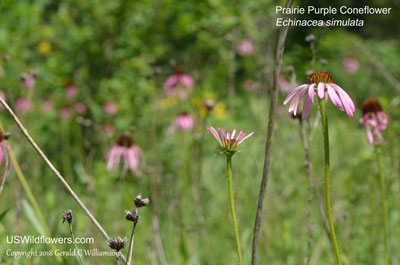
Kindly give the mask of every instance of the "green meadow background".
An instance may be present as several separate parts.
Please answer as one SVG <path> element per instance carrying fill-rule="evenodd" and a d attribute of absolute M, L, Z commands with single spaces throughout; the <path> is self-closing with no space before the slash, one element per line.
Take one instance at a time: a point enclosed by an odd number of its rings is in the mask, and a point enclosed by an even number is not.
<path fill-rule="evenodd" d="M 131 236 L 131 223 L 125 220 L 124 209 L 134 209 L 132 198 L 140 193 L 151 200 L 150 206 L 141 208 L 135 239 L 133 263 L 137 265 L 238 264 L 229 206 L 225 157 L 217 155 L 218 143 L 207 130 L 207 126 L 253 130 L 257 132 L 240 146 L 240 152 L 233 156 L 233 181 L 244 262 L 250 265 L 253 228 L 261 179 L 277 35 L 275 5 L 285 5 L 282 1 L 260 0 L 237 1 L 215 0 L 174 1 L 170 0 L 101 1 L 97 0 L 1 0 L 0 5 L 0 87 L 12 109 L 20 96 L 32 99 L 32 111 L 18 115 L 30 133 L 110 236 Z M 383 228 L 375 153 L 368 144 L 364 127 L 359 123 L 362 102 L 369 97 L 378 98 L 389 117 L 389 127 L 383 133 L 386 143 L 382 148 L 388 212 L 390 257 L 392 265 L 400 265 L 400 169 L 399 165 L 400 103 L 400 51 L 399 2 L 379 0 L 368 4 L 378 7 L 392 7 L 392 14 L 381 16 L 361 16 L 365 21 L 363 28 L 289 28 L 282 68 L 283 78 L 304 84 L 310 71 L 329 71 L 336 83 L 347 91 L 357 106 L 352 119 L 328 102 L 328 112 L 331 155 L 331 174 L 332 208 L 344 265 L 383 265 Z M 309 184 L 298 120 L 290 118 L 282 102 L 288 92 L 280 91 L 269 180 L 259 245 L 259 264 L 302 265 L 308 257 L 307 214 L 311 209 L 311 264 L 326 265 L 335 263 L 329 239 L 324 230 L 319 204 L 314 190 L 310 207 L 307 200 Z M 95 244 L 78 246 L 83 249 L 109 250 L 105 240 L 26 140 L 7 112 L 1 108 L 0 120 L 3 131 L 12 134 L 8 142 L 44 217 L 46 226 L 52 237 L 70 237 L 68 225 L 62 223 L 62 211 L 73 209 L 75 237 L 95 237 Z M 51 246 L 40 244 L 9 245 L 6 241 L 6 235 L 43 235 L 45 230 L 13 166 L 0 197 L 0 265 L 33 264 L 80 264 L 77 258 L 67 257 L 58 262 L 53 256 L 15 259 L 6 256 L 6 249 L 48 251 Z M 128 133 L 143 151 L 146 160 L 141 175 L 130 172 L 122 179 L 121 170 L 107 171 L 106 154 L 121 133 Z M 322 131 L 315 105 L 305 126 L 310 139 L 310 149 L 317 187 L 324 192 Z M 193 92 L 183 101 L 166 97 L 162 84 L 178 64 L 195 82 Z M 167 128 L 183 108 L 195 118 L 195 131 L 170 133 Z M 84 102 L 88 112 L 62 119 L 59 113 L 63 107 L 71 107 L 77 102 Z M 84 257 L 85 264 L 115 264 L 115 257 Z M 37 76 L 33 90 L 22 85 L 20 75 L 33 71 Z M 356 73 L 348 73 L 343 66 L 343 60 L 348 57 L 357 59 L 360 67 Z M 252 52 L 241 56 L 235 48 L 244 39 L 252 40 Z M 106 115 L 101 108 L 105 102 L 115 102 L 118 110 L 115 116 Z M 75 99 L 67 100 L 64 88 L 74 83 L 80 91 Z M 365 6 L 362 1 L 336 1 L 335 6 Z M 217 104 L 207 116 L 202 103 L 211 99 Z M 312 64 L 313 52 L 305 37 L 314 34 L 315 64 Z M 44 112 L 41 107 L 44 101 L 52 101 L 53 109 Z M 313 1 L 295 1 L 294 6 L 318 5 Z M 63 244 L 55 246 L 65 252 L 74 246 Z M 253 80 L 253 89 L 245 88 L 245 80 Z M 320 7 L 334 4 L 326 0 L 317 2 Z M 104 132 L 104 125 L 115 129 L 111 135 Z M 228 96 L 229 89 L 236 92 Z"/>

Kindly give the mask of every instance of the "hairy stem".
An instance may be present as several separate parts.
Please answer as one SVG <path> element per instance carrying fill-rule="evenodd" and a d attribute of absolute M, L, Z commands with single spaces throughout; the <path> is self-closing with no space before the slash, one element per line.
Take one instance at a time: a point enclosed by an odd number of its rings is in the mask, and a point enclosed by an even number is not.
<path fill-rule="evenodd" d="M 74 246 L 75 249 L 79 258 L 80 262 L 81 265 L 84 265 L 84 263 L 81 256 L 79 252 L 79 249 L 76 243 L 74 233 L 73 234 L 72 222 L 67 222 L 69 223 L 69 227 L 70 231 Z"/>
<path fill-rule="evenodd" d="M 227 161 L 228 181 L 228 185 L 230 201 L 231 212 L 233 223 L 237 248 L 237 252 L 240 265 L 243 265 L 242 259 L 242 255 L 241 251 L 239 234 L 237 222 L 236 217 L 235 207 L 234 200 L 234 196 L 232 178 L 232 165 L 231 160 L 232 156 L 231 155 L 227 155 Z"/>
<path fill-rule="evenodd" d="M 278 82 L 281 69 L 282 62 L 286 37 L 288 31 L 288 27 L 281 27 L 279 34 L 276 53 L 271 97 L 270 108 L 269 113 L 268 130 L 266 140 L 265 154 L 264 165 L 261 184 L 259 195 L 257 210 L 254 227 L 252 247 L 252 265 L 257 265 L 258 261 L 258 246 L 260 233 L 261 221 L 264 199 L 266 192 L 267 185 L 269 176 L 270 162 L 271 157 L 272 141 L 274 129 L 274 123 L 279 91 L 278 86 Z M 286 0 L 286 8 L 290 7 L 294 0 Z"/>
<path fill-rule="evenodd" d="M 388 236 L 388 226 L 387 215 L 386 198 L 385 183 L 384 179 L 383 174 L 382 164 L 381 149 L 380 145 L 376 145 L 375 147 L 377 163 L 378 164 L 379 176 L 380 187 L 381 197 L 381 203 L 382 211 L 384 226 L 384 251 L 385 265 L 389 265 L 389 257 Z"/>
<path fill-rule="evenodd" d="M 105 238 L 106 240 L 110 239 L 108 235 L 92 214 L 86 207 L 79 198 L 56 168 L 52 164 L 47 157 L 33 139 L 30 135 L 28 131 L 23 125 L 12 109 L 8 105 L 4 100 L 4 99 L 0 97 L 0 102 L 4 107 L 10 114 L 22 132 L 29 142 L 37 152 L 47 165 L 60 181 L 71 195 L 76 201 L 80 207 L 82 209 L 92 222 Z M 126 264 L 126 258 L 121 254 L 121 258 Z"/>
<path fill-rule="evenodd" d="M 330 195 L 330 166 L 329 147 L 329 143 L 328 124 L 327 117 L 325 100 L 318 98 L 320 107 L 321 116 L 323 132 L 324 145 L 325 163 L 325 195 L 327 216 L 331 235 L 331 242 L 332 242 L 336 258 L 337 264 L 341 265 L 340 253 L 336 237 L 332 216 L 331 210 Z"/>

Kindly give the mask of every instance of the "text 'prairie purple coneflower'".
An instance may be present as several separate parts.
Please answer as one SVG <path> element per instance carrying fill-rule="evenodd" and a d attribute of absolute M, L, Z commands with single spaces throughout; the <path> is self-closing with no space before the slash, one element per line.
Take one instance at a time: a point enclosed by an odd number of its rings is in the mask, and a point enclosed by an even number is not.
<path fill-rule="evenodd" d="M 360 121 L 364 126 L 366 130 L 369 144 L 372 146 L 380 144 L 384 144 L 384 139 L 380 131 L 386 130 L 388 122 L 388 117 L 383 110 L 381 105 L 377 99 L 373 98 L 369 98 L 363 103 L 362 110 L 363 115 Z"/>
<path fill-rule="evenodd" d="M 337 107 L 342 111 L 346 111 L 346 113 L 352 118 L 355 110 L 355 107 L 353 102 L 349 95 L 340 87 L 334 83 L 330 74 L 326 72 L 317 72 L 309 75 L 308 80 L 308 84 L 303 84 L 297 87 L 288 95 L 284 101 L 285 106 L 291 99 L 292 101 L 289 107 L 289 113 L 290 113 L 296 116 L 298 107 L 300 101 L 304 96 L 305 98 L 303 106 L 302 116 L 303 120 L 309 116 L 310 108 L 314 103 L 314 97 L 316 93 L 320 99 L 324 98 L 327 103 L 328 98 L 330 98 L 333 104 Z"/>
<path fill-rule="evenodd" d="M 124 134 L 118 138 L 116 144 L 109 150 L 107 157 L 107 169 L 110 170 L 114 169 L 118 169 L 121 161 L 122 161 L 123 168 L 124 170 L 129 169 L 134 173 L 139 173 L 140 163 L 144 160 L 144 156 L 142 150 L 134 142 L 131 136 Z"/>

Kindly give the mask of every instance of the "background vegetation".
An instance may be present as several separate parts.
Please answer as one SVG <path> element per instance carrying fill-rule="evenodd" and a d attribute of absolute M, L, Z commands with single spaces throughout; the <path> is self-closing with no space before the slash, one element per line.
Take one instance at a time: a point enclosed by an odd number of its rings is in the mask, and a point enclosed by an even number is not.
<path fill-rule="evenodd" d="M 202 1 L 142 0 L 130 1 L 70 0 L 56 1 L 48 0 L 20 1 L 2 0 L 0 10 L 0 87 L 13 109 L 18 98 L 25 97 L 32 101 L 32 110 L 18 114 L 34 138 L 111 236 L 126 236 L 130 234 L 131 224 L 124 219 L 124 210 L 133 208 L 132 198 L 139 192 L 152 200 L 151 206 L 141 209 L 135 244 L 133 264 L 235 264 L 236 254 L 230 216 L 224 157 L 216 156 L 217 143 L 206 130 L 207 126 L 253 130 L 257 133 L 241 146 L 242 151 L 233 157 L 234 183 L 239 226 L 245 263 L 250 264 L 251 241 L 263 163 L 269 96 L 277 31 L 275 6 L 285 4 L 280 1 L 262 0 L 234 1 L 216 0 Z M 400 209 L 399 135 L 400 131 L 400 59 L 398 17 L 400 9 L 397 1 L 374 1 L 375 6 L 392 7 L 392 14 L 383 16 L 365 16 L 364 28 L 290 28 L 283 63 L 283 77 L 289 81 L 295 72 L 297 83 L 305 83 L 308 71 L 329 71 L 336 82 L 349 93 L 358 108 L 353 119 L 328 104 L 331 149 L 333 208 L 338 236 L 345 264 L 383 264 L 382 224 L 377 169 L 373 151 L 368 144 L 364 128 L 359 123 L 361 105 L 366 98 L 377 97 L 390 117 L 390 126 L 384 134 L 387 143 L 383 148 L 389 217 L 391 264 L 400 264 Z M 260 264 L 304 264 L 307 253 L 307 195 L 308 183 L 298 121 L 290 118 L 281 103 L 279 109 L 260 245 Z M 62 223 L 62 210 L 71 209 L 75 212 L 74 230 L 77 236 L 95 236 L 95 244 L 80 247 L 108 250 L 105 241 L 53 174 L 42 162 L 5 111 L 0 110 L 0 120 L 4 131 L 12 134 L 9 141 L 53 237 L 69 237 L 68 226 Z M 15 260 L 4 255 L 9 247 L 4 236 L 16 234 L 39 235 L 44 231 L 13 168 L 0 197 L 0 213 L 10 208 L 0 223 L 0 251 L 2 264 L 56 264 L 54 257 Z M 121 133 L 129 133 L 144 153 L 146 162 L 141 174 L 128 173 L 123 180 L 121 170 L 107 171 L 106 154 Z M 312 264 L 334 264 L 329 240 L 323 229 L 318 202 L 314 194 L 312 204 Z M 162 84 L 178 64 L 195 80 L 194 89 L 187 100 L 182 101 L 166 96 Z M 323 191 L 322 136 L 320 125 L 312 126 L 318 112 L 314 106 L 310 118 L 311 153 L 318 187 Z M 169 133 L 167 128 L 183 108 L 195 118 L 195 131 Z M 350 74 L 343 66 L 343 59 L 353 57 L 360 63 L 358 71 Z M 115 262 L 113 257 L 85 257 L 85 264 L 109 264 Z M 36 84 L 32 89 L 21 83 L 21 73 L 36 73 Z M 235 48 L 247 37 L 254 47 L 249 54 L 240 55 Z M 12 250 L 49 250 L 49 245 L 11 245 Z M 312 66 L 313 52 L 305 38 L 309 34 L 315 35 L 316 59 Z M 72 99 L 66 98 L 65 89 L 69 84 L 78 87 L 78 95 Z M 117 113 L 111 116 L 102 110 L 106 102 L 117 104 Z M 205 115 L 203 101 L 213 99 L 216 104 L 210 115 Z M 364 6 L 363 1 L 337 1 L 335 5 Z M 73 108 L 78 101 L 84 103 L 88 111 L 79 115 Z M 79 264 L 76 258 L 65 258 L 64 264 Z M 42 104 L 50 101 L 54 107 L 44 110 Z M 72 111 L 70 116 L 61 115 L 66 108 Z M 332 4 L 328 1 L 319 1 L 320 7 Z M 57 245 L 59 249 L 67 250 L 73 246 Z M 286 92 L 282 91 L 279 102 L 283 101 Z M 229 87 L 236 92 L 228 96 Z"/>

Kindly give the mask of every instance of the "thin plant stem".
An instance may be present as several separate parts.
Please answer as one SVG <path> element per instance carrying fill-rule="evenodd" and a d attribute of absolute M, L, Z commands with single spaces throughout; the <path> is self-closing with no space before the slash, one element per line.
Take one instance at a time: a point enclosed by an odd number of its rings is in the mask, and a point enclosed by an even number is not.
<path fill-rule="evenodd" d="M 41 211 L 39 204 L 38 204 L 36 199 L 30 188 L 28 183 L 21 169 L 13 151 L 12 147 L 9 145 L 9 147 L 11 162 L 18 178 L 28 198 L 31 203 L 34 210 L 38 218 L 40 223 L 44 230 L 46 237 L 51 238 L 51 235 L 46 223 L 45 219 Z M 59 264 L 62 264 L 62 260 L 59 256 L 55 255 L 56 259 Z M 57 249 L 55 245 L 51 242 L 50 246 L 53 250 L 54 251 Z"/>
<path fill-rule="evenodd" d="M 234 196 L 232 178 L 232 165 L 231 161 L 232 155 L 227 155 L 227 161 L 228 181 L 228 187 L 229 191 L 230 203 L 232 217 L 235 235 L 236 243 L 237 247 L 237 251 L 239 262 L 240 265 L 243 265 L 242 259 L 242 255 L 241 251 L 239 234 L 237 222 L 236 217 L 235 207 L 234 200 Z"/>
<path fill-rule="evenodd" d="M 385 183 L 383 175 L 382 162 L 381 148 L 380 145 L 376 145 L 375 148 L 377 162 L 378 166 L 379 176 L 380 187 L 381 197 L 381 204 L 383 217 L 384 227 L 384 249 L 385 265 L 389 265 L 389 257 L 388 236 L 388 228 L 387 213 L 386 200 L 386 196 Z"/>
<path fill-rule="evenodd" d="M 307 137 L 307 133 L 304 122 L 301 120 L 299 120 L 301 137 L 302 138 L 303 146 L 305 153 L 305 158 L 307 173 L 309 177 L 309 182 L 311 186 L 310 187 L 315 190 L 316 197 L 317 197 L 324 229 L 328 236 L 329 236 L 329 225 L 326 216 L 323 202 L 320 190 L 317 184 L 316 185 L 316 180 L 312 163 L 310 149 L 310 140 L 308 136 Z"/>
<path fill-rule="evenodd" d="M 76 201 L 80 207 L 85 213 L 100 232 L 105 238 L 106 240 L 110 239 L 108 235 L 92 214 L 86 207 L 80 199 L 72 189 L 67 182 L 59 172 L 53 165 L 46 156 L 30 135 L 28 131 L 21 122 L 14 112 L 8 105 L 3 98 L 0 97 L 0 102 L 9 113 L 16 123 L 26 138 L 53 173 L 54 173 L 67 190 Z M 126 264 L 126 259 L 121 252 L 121 258 Z"/>
<path fill-rule="evenodd" d="M 84 265 L 84 263 L 82 259 L 82 256 L 80 254 L 79 249 L 76 243 L 74 233 L 73 234 L 72 222 L 68 222 L 70 231 L 74 246 L 75 249 L 79 258 L 80 262 L 81 265 Z"/>
<path fill-rule="evenodd" d="M 332 216 L 331 210 L 330 195 L 330 167 L 329 144 L 329 140 L 328 125 L 325 100 L 318 98 L 319 102 L 321 117 L 323 133 L 324 142 L 325 172 L 325 198 L 327 215 L 331 236 L 331 241 L 333 245 L 334 250 L 336 259 L 338 265 L 341 265 L 341 261 L 339 249 L 335 232 Z"/>
<path fill-rule="evenodd" d="M 275 117 L 279 91 L 278 87 L 278 82 L 282 64 L 284 49 L 286 37 L 289 27 L 285 26 L 280 29 L 277 46 L 276 53 L 273 77 L 273 81 L 272 88 L 269 113 L 268 130 L 266 140 L 265 154 L 263 171 L 256 214 L 254 227 L 252 247 L 252 265 L 257 265 L 258 261 L 258 246 L 260 233 L 262 212 L 263 208 L 264 199 L 266 192 L 267 185 L 269 176 L 271 155 L 272 145 L 272 141 L 274 129 Z M 293 3 L 293 0 L 286 0 L 286 8 L 290 7 Z"/>
<path fill-rule="evenodd" d="M 131 235 L 130 240 L 128 251 L 127 261 L 127 265 L 131 265 L 132 264 L 133 248 L 135 232 L 136 226 L 138 222 L 139 218 L 138 213 L 138 209 L 140 208 L 136 208 L 135 210 L 136 218 L 137 216 L 136 221 L 133 222 L 133 226 Z"/>

